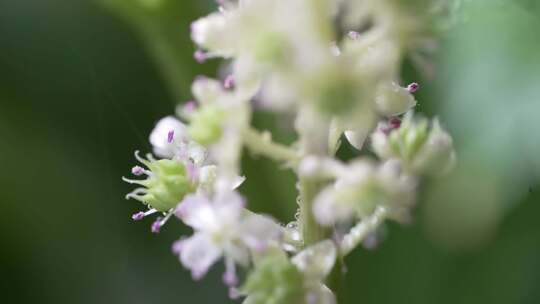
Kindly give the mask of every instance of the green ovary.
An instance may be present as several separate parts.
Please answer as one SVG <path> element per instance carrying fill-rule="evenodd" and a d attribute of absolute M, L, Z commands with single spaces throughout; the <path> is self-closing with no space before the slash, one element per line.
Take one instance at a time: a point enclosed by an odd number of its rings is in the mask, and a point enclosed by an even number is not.
<path fill-rule="evenodd" d="M 194 140 L 200 144 L 207 146 L 217 142 L 222 137 L 222 126 L 225 115 L 222 110 L 214 106 L 206 105 L 199 109 L 192 115 L 190 124 L 188 127 L 188 131 L 193 140 Z"/>
<path fill-rule="evenodd" d="M 194 191 L 194 185 L 192 184 L 187 176 L 185 167 L 182 163 L 172 160 L 164 159 L 151 163 L 149 166 L 153 174 L 153 175 L 143 182 L 147 188 L 147 192 L 142 198 L 143 201 L 158 211 L 165 212 L 175 207 L 183 198 L 187 194 Z"/>

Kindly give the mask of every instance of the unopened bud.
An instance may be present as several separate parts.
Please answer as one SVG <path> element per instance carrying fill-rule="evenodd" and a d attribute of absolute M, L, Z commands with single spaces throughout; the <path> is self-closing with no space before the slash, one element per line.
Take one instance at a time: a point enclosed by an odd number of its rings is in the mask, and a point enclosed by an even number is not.
<path fill-rule="evenodd" d="M 427 119 L 412 120 L 412 116 L 407 116 L 398 129 L 391 130 L 389 134 L 380 130 L 375 132 L 371 137 L 372 147 L 374 151 L 379 157 L 384 159 L 395 158 L 400 160 L 406 169 L 416 174 L 423 174 L 432 175 L 443 174 L 449 171 L 453 166 L 455 162 L 455 154 L 452 139 L 449 134 L 440 127 L 439 123 L 436 119 L 430 124 Z"/>

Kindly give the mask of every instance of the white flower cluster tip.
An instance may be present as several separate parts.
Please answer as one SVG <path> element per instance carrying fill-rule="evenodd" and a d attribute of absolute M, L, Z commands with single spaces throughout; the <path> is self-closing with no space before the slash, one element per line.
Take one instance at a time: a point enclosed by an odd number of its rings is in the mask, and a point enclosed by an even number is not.
<path fill-rule="evenodd" d="M 181 237 L 173 246 L 173 251 L 195 279 L 201 279 L 219 259 L 225 262 L 224 282 L 228 287 L 232 298 L 245 297 L 246 304 L 285 303 L 334 304 L 339 297 L 333 293 L 333 283 L 329 276 L 341 256 L 348 254 L 368 236 L 373 236 L 385 219 L 407 223 L 411 217 L 420 176 L 447 173 L 456 162 L 452 140 L 437 121 L 414 117 L 413 110 L 417 103 L 414 93 L 419 89 L 418 83 L 402 84 L 400 66 L 407 55 L 423 56 L 421 51 L 425 43 L 433 40 L 426 30 L 442 0 L 221 0 L 217 11 L 192 23 L 191 36 L 197 47 L 193 58 L 201 63 L 213 58 L 227 58 L 225 69 L 230 72 L 220 80 L 199 76 L 192 84 L 193 101 L 187 102 L 177 110 L 178 117 L 166 117 L 159 121 L 149 137 L 155 156 L 136 157 L 145 167 L 135 166 L 131 172 L 146 179 L 125 181 L 142 186 L 126 196 L 147 204 L 148 210 L 134 214 L 133 220 L 141 220 L 149 214 L 163 213 L 151 227 L 156 233 L 173 215 L 194 230 L 193 235 Z M 291 225 L 282 226 L 270 217 L 248 211 L 246 202 L 237 189 L 243 181 L 240 163 L 243 147 L 283 164 L 298 175 L 299 215 Z M 295 118 L 294 127 L 299 139 L 292 146 L 273 142 L 269 132 L 259 132 L 250 125 L 253 110 L 262 109 Z M 347 163 L 336 156 L 342 137 L 358 150 L 358 155 Z M 370 147 L 376 157 L 365 153 Z"/>

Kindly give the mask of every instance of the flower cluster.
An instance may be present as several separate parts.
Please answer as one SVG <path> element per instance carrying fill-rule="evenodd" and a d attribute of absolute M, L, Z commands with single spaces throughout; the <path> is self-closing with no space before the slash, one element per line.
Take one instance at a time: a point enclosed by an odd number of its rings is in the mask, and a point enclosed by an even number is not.
<path fill-rule="evenodd" d="M 329 304 L 338 301 L 330 274 L 338 269 L 341 259 L 376 231 L 386 218 L 405 223 L 412 217 L 416 188 L 422 176 L 444 174 L 456 163 L 452 140 L 436 119 L 432 121 L 413 115 L 419 83 L 401 84 L 400 67 L 406 55 L 426 63 L 424 50 L 434 43 L 430 24 L 446 1 L 428 0 L 220 0 L 218 11 L 195 21 L 191 28 L 191 36 L 197 47 L 194 56 L 200 64 L 213 58 L 226 58 L 225 76 L 220 79 L 197 77 L 191 88 L 194 100 L 178 108 L 177 117 L 166 117 L 159 121 L 149 137 L 155 156 L 136 157 L 146 168 L 137 165 L 131 170 L 134 175 L 147 177 L 142 180 L 124 179 L 130 183 L 142 186 L 126 196 L 146 204 L 149 209 L 132 215 L 135 221 L 153 213 L 163 214 L 152 225 L 152 232 L 158 232 L 169 218 L 174 216 L 193 229 L 193 235 L 181 237 L 173 246 L 173 251 L 196 280 L 202 278 L 219 259 L 225 262 L 224 281 L 232 298 L 245 297 L 244 303 L 286 303 Z M 240 164 L 243 147 L 283 164 L 298 175 L 299 214 L 291 225 L 282 226 L 270 217 L 249 211 L 245 200 L 236 190 L 243 180 Z M 256 108 L 295 117 L 294 127 L 299 139 L 292 146 L 273 142 L 269 132 L 260 132 L 251 126 L 251 115 Z M 342 137 L 358 150 L 358 156 L 346 163 L 335 156 Z"/>

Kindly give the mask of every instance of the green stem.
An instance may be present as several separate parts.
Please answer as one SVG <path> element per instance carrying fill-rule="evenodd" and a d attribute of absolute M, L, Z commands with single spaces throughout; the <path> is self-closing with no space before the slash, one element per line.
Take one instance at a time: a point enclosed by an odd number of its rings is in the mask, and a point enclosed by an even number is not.
<path fill-rule="evenodd" d="M 387 216 L 387 210 L 383 207 L 378 207 L 372 215 L 358 223 L 357 225 L 352 228 L 339 245 L 339 250 L 340 254 L 332 271 L 327 280 L 328 285 L 332 290 L 336 296 L 338 303 L 345 303 L 344 284 L 344 275 L 342 270 L 344 258 L 355 248 L 371 233 L 377 229 L 385 220 Z"/>
<path fill-rule="evenodd" d="M 263 155 L 273 160 L 278 161 L 283 161 L 288 162 L 293 164 L 298 162 L 298 156 L 297 151 L 286 146 L 272 141 L 269 133 L 265 132 L 261 133 L 253 128 L 249 128 L 242 131 L 243 140 L 246 147 L 253 153 Z"/>
<path fill-rule="evenodd" d="M 387 216 L 387 211 L 385 207 L 377 207 L 377 208 L 372 215 L 361 221 L 349 231 L 349 232 L 343 239 L 340 245 L 340 252 L 343 258 L 354 250 L 368 235 L 374 231 L 383 223 Z"/>
<path fill-rule="evenodd" d="M 312 245 L 328 237 L 328 231 L 317 223 L 313 213 L 313 202 L 315 197 L 324 185 L 322 182 L 307 178 L 300 178 L 298 185 L 300 196 L 299 202 L 300 208 L 300 224 L 301 232 L 303 237 L 304 247 Z"/>

